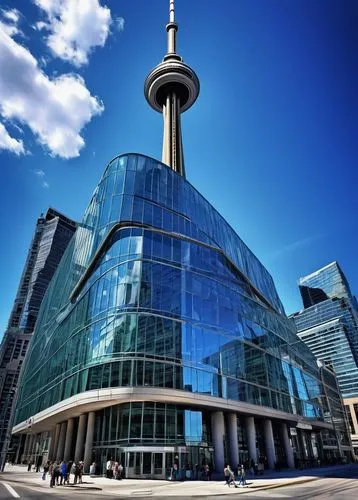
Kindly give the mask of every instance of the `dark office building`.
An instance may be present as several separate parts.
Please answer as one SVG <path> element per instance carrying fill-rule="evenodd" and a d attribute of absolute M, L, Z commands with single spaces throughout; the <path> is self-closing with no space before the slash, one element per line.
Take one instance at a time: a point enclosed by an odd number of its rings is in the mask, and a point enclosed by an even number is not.
<path fill-rule="evenodd" d="M 9 451 L 13 460 L 17 457 L 12 456 L 18 450 L 12 449 L 8 450 L 9 424 L 11 417 L 13 401 L 15 397 L 19 374 L 34 328 L 41 303 L 50 281 L 76 228 L 76 223 L 51 208 L 45 214 L 41 215 L 37 221 L 35 231 L 27 257 L 17 293 L 9 320 L 7 329 L 4 335 L 0 349 L 0 450 L 2 450 L 2 459 Z M 18 443 L 15 439 L 16 448 L 18 448 Z"/>

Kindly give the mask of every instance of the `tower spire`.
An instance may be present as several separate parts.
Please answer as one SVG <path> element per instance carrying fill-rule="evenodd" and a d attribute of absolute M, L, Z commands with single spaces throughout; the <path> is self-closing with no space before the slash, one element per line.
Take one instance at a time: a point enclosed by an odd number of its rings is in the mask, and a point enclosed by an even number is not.
<path fill-rule="evenodd" d="M 169 21 L 173 23 L 175 22 L 175 11 L 174 0 L 170 0 L 169 5 Z"/>
<path fill-rule="evenodd" d="M 169 22 L 166 27 L 167 35 L 167 53 L 160 64 L 151 71 L 145 82 L 144 91 L 146 99 L 152 108 L 163 114 L 163 123 L 164 127 L 163 136 L 162 161 L 178 173 L 185 177 L 181 127 L 181 114 L 192 106 L 199 94 L 200 85 L 198 78 L 194 71 L 184 63 L 181 57 L 176 51 L 176 37 L 178 26 L 175 21 L 175 9 L 174 0 L 169 0 Z"/>
<path fill-rule="evenodd" d="M 168 54 L 175 54 L 176 52 L 176 33 L 178 29 L 178 27 L 176 23 L 175 22 L 175 11 L 174 0 L 170 0 L 169 7 L 169 22 L 166 28 L 167 29 L 168 37 Z"/>

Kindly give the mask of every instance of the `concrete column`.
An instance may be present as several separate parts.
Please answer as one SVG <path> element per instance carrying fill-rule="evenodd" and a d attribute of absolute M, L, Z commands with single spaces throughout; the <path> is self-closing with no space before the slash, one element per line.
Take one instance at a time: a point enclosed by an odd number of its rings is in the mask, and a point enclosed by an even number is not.
<path fill-rule="evenodd" d="M 275 448 L 274 443 L 272 427 L 272 423 L 270 419 L 265 419 L 264 422 L 264 432 L 265 448 L 267 457 L 268 465 L 270 469 L 274 469 L 275 468 L 276 458 Z"/>
<path fill-rule="evenodd" d="M 15 460 L 15 463 L 18 464 L 21 462 L 21 458 L 24 453 L 25 441 L 26 443 L 26 436 L 28 435 L 22 434 L 20 436 L 19 445 L 17 449 Z M 20 455 L 21 448 L 23 451 L 23 453 Z"/>
<path fill-rule="evenodd" d="M 284 449 L 287 465 L 289 468 L 293 469 L 295 468 L 293 451 L 288 434 L 287 424 L 283 422 L 281 425 L 281 430 L 282 442 Z"/>
<path fill-rule="evenodd" d="M 237 415 L 234 413 L 232 413 L 227 416 L 228 444 L 229 442 L 230 458 L 231 466 L 234 467 L 238 466 L 239 460 L 238 440 L 237 438 Z"/>
<path fill-rule="evenodd" d="M 252 460 L 251 459 L 256 463 L 258 459 L 257 455 L 256 440 L 256 433 L 254 417 L 246 417 L 246 428 L 247 440 L 249 456 L 249 460 Z"/>
<path fill-rule="evenodd" d="M 51 441 L 53 441 L 51 444 L 51 451 L 49 454 L 49 460 L 53 461 L 56 460 L 57 456 L 57 451 L 59 439 L 61 424 L 56 424 L 53 435 L 53 439 L 51 436 Z"/>
<path fill-rule="evenodd" d="M 79 461 L 83 459 L 83 453 L 85 441 L 86 426 L 87 418 L 87 414 L 82 414 L 79 418 L 78 430 L 77 435 L 76 443 L 74 460 Z"/>
<path fill-rule="evenodd" d="M 73 437 L 74 423 L 74 419 L 70 417 L 67 422 L 66 437 L 65 441 L 64 456 L 64 460 L 67 461 L 71 458 L 72 445 Z"/>
<path fill-rule="evenodd" d="M 49 435 L 49 439 L 48 454 L 48 460 L 52 460 L 52 458 L 54 447 L 55 433 L 56 429 L 54 428 L 50 431 Z"/>
<path fill-rule="evenodd" d="M 29 443 L 27 452 L 27 456 L 30 457 L 31 457 L 33 448 L 34 440 L 35 436 L 32 434 L 30 434 Z"/>
<path fill-rule="evenodd" d="M 27 456 L 30 442 L 30 434 L 26 434 L 25 445 L 24 443 L 23 459 L 27 460 Z"/>
<path fill-rule="evenodd" d="M 89 412 L 88 415 L 87 429 L 85 445 L 84 462 L 84 472 L 88 472 L 91 464 L 92 456 L 92 449 L 94 432 L 95 418 L 95 412 Z"/>
<path fill-rule="evenodd" d="M 216 472 L 222 472 L 225 466 L 224 461 L 224 437 L 225 433 L 224 416 L 222 411 L 212 412 L 211 418 L 212 434 L 213 445 L 215 450 L 215 468 Z"/>
<path fill-rule="evenodd" d="M 60 431 L 59 438 L 56 455 L 56 460 L 60 460 L 62 461 L 64 457 L 64 450 L 65 446 L 66 432 L 67 422 L 62 422 L 61 425 Z"/>

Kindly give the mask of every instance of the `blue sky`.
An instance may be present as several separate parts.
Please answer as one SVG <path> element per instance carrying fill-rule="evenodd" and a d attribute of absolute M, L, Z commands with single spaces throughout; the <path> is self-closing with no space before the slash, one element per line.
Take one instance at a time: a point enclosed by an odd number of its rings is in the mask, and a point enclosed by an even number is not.
<path fill-rule="evenodd" d="M 224 216 L 272 274 L 287 313 L 301 308 L 297 279 L 334 260 L 340 261 L 354 292 L 358 290 L 357 245 L 358 71 L 358 3 L 354 0 L 222 0 L 177 0 L 178 51 L 200 76 L 201 91 L 198 101 L 183 117 L 183 133 L 187 178 Z M 77 2 L 70 0 L 0 0 L 1 11 L 0 84 L 0 224 L 2 236 L 0 250 L 0 337 L 5 329 L 37 217 L 51 205 L 77 221 L 81 218 L 95 186 L 107 163 L 116 154 L 134 151 L 161 158 L 162 119 L 146 103 L 143 94 L 143 82 L 150 69 L 161 61 L 166 47 L 167 0 L 85 0 Z"/>

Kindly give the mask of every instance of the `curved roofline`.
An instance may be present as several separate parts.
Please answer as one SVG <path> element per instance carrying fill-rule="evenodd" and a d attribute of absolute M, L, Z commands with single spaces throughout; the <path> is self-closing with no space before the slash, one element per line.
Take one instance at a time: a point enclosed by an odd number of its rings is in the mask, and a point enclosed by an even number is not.
<path fill-rule="evenodd" d="M 328 422 L 286 412 L 269 407 L 241 401 L 237 401 L 199 393 L 193 393 L 185 390 L 151 387 L 140 387 L 131 386 L 127 387 L 117 387 L 85 391 L 65 399 L 33 415 L 29 418 L 16 424 L 12 429 L 12 434 L 32 432 L 41 432 L 45 430 L 50 430 L 57 424 L 69 418 L 73 418 L 90 411 L 96 411 L 106 407 L 126 403 L 147 401 L 186 405 L 196 408 L 219 409 L 228 412 L 237 412 L 241 415 L 271 418 L 290 422 L 294 425 L 305 423 L 319 428 L 334 429 L 333 425 Z"/>
<path fill-rule="evenodd" d="M 278 301 L 282 308 L 282 311 L 273 304 L 270 305 L 280 314 L 283 314 L 287 317 L 284 307 L 277 291 L 275 283 L 271 274 L 266 267 L 257 256 L 249 247 L 232 226 L 223 216 L 212 204 L 206 197 L 201 194 L 195 186 L 188 181 L 188 179 L 179 174 L 167 165 L 161 161 L 157 159 L 142 153 L 132 152 L 126 152 L 128 153 L 119 154 L 115 156 L 111 159 L 107 165 L 103 174 L 100 179 L 100 181 L 104 178 L 107 171 L 111 163 L 115 160 L 122 157 L 131 156 L 138 156 L 152 160 L 158 163 L 179 177 L 181 181 L 186 182 L 197 192 L 199 196 L 207 202 L 210 206 L 218 215 L 231 229 L 240 240 L 246 248 L 260 264 L 267 273 L 271 279 L 275 290 Z M 262 291 L 260 295 L 263 295 Z"/>

